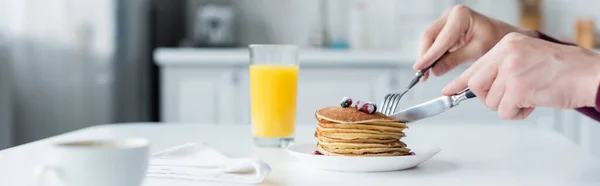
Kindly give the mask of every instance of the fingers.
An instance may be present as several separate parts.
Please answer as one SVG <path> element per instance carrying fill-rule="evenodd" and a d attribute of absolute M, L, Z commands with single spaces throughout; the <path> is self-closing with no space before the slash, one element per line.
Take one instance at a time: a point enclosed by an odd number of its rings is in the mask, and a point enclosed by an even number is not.
<path fill-rule="evenodd" d="M 447 85 L 442 91 L 442 94 L 447 96 L 458 92 L 466 88 L 467 88 L 468 82 L 471 78 L 479 69 L 482 64 L 486 63 L 485 60 L 486 56 L 491 54 L 488 53 L 480 58 L 479 60 L 475 62 L 466 70 L 454 80 Z M 480 96 L 478 95 L 474 92 L 477 96 L 478 97 Z"/>
<path fill-rule="evenodd" d="M 435 39 L 439 33 L 442 29 L 446 22 L 448 15 L 452 9 L 452 8 L 445 10 L 441 17 L 438 19 L 422 33 L 420 39 L 419 43 L 418 52 L 419 57 L 422 57 L 425 53 L 431 46 L 435 40 Z M 419 70 L 421 69 L 416 69 Z"/>
<path fill-rule="evenodd" d="M 464 46 L 468 43 L 468 40 L 464 33 L 463 35 L 461 35 L 457 41 L 448 51 L 448 52 L 452 52 L 456 51 Z"/>
<path fill-rule="evenodd" d="M 447 68 L 448 65 L 444 63 L 445 62 L 440 60 L 439 62 L 434 65 L 431 69 L 432 73 L 436 76 L 440 76 L 447 72 L 448 71 Z"/>
<path fill-rule="evenodd" d="M 486 102 L 487 96 L 498 74 L 498 69 L 495 61 L 486 60 L 480 62 L 484 63 L 469 79 L 467 84 L 471 91 L 484 103 Z"/>
<path fill-rule="evenodd" d="M 419 52 L 417 56 L 422 57 L 425 53 L 431 46 L 434 43 L 435 39 L 445 24 L 446 20 L 446 17 L 442 17 L 434 22 L 431 26 L 422 33 L 419 40 L 418 52 Z"/>
<path fill-rule="evenodd" d="M 424 73 L 424 75 L 420 80 L 420 82 L 424 82 L 427 81 L 427 80 L 429 76 L 429 71 L 428 71 Z"/>
<path fill-rule="evenodd" d="M 439 19 L 429 28 L 423 33 L 422 40 L 419 48 L 419 52 L 421 59 L 412 67 L 416 70 L 420 70 L 428 67 L 452 46 L 454 41 L 466 31 L 456 30 L 457 29 L 464 28 L 459 25 L 456 25 L 457 23 L 470 24 L 469 21 L 457 20 L 450 20 L 453 19 L 463 19 L 468 16 L 456 16 L 462 14 L 468 14 L 469 9 L 464 6 L 457 6 L 450 9 L 446 10 L 440 19 Z"/>
<path fill-rule="evenodd" d="M 484 102 L 487 107 L 494 111 L 497 111 L 501 100 L 505 93 L 505 80 L 501 76 L 503 75 L 499 75 L 494 81 L 491 87 L 488 92 L 487 96 Z"/>
<path fill-rule="evenodd" d="M 498 72 L 498 64 L 504 56 L 498 56 L 497 52 L 498 53 L 503 53 L 496 48 L 493 48 L 487 52 L 476 61 L 466 70 L 458 77 L 453 81 L 446 86 L 442 91 L 442 95 L 450 95 L 460 91 L 468 87 L 470 79 L 478 79 L 476 78 L 472 78 L 473 75 L 477 73 L 482 73 L 482 76 L 487 73 L 491 73 L 483 77 L 495 77 Z M 489 90 L 489 87 L 477 87 L 482 86 L 488 81 L 490 86 L 494 79 L 487 79 L 483 82 L 476 82 L 479 81 L 484 81 L 482 80 L 475 80 L 471 83 L 476 83 L 475 87 L 469 87 L 474 94 L 479 98 L 485 100 L 487 93 L 481 90 L 485 89 Z M 473 47 L 468 47 L 464 50 L 470 50 L 477 51 L 474 49 L 477 45 L 473 45 Z"/>
<path fill-rule="evenodd" d="M 521 114 L 519 118 L 517 119 L 521 119 L 521 120 L 526 118 L 533 112 L 535 108 L 522 108 L 521 110 Z"/>
<path fill-rule="evenodd" d="M 423 69 L 429 66 L 451 48 L 468 29 L 470 26 L 469 9 L 463 6 L 458 6 L 453 8 L 449 14 L 446 22 L 441 30 L 427 51 L 422 56 L 421 60 L 412 67 L 418 70 Z"/>
<path fill-rule="evenodd" d="M 515 96 L 515 94 L 507 94 L 505 95 L 504 95 L 500 103 L 497 111 L 501 118 L 509 120 L 520 120 L 524 119 L 530 115 L 533 112 L 534 108 L 520 108 L 517 103 L 518 103 L 518 99 Z"/>
<path fill-rule="evenodd" d="M 420 38 L 418 50 L 419 50 L 418 56 L 421 57 L 423 56 L 425 52 L 429 49 L 435 40 L 435 39 L 445 24 L 447 19 L 448 15 L 452 9 L 452 8 L 445 10 L 441 17 L 437 20 L 428 28 L 423 32 Z M 420 82 L 424 82 L 428 80 L 430 73 L 428 70 L 420 80 Z M 420 59 L 417 61 L 421 61 Z"/>
<path fill-rule="evenodd" d="M 515 103 L 514 98 L 512 98 L 511 94 L 508 94 L 503 97 L 501 102 L 500 103 L 497 111 L 499 116 L 504 119 L 510 119 L 514 118 L 518 116 L 519 112 L 521 112 L 521 109 L 517 107 Z"/>
<path fill-rule="evenodd" d="M 476 49 L 477 45 L 470 45 L 463 48 L 461 48 L 456 51 L 448 53 L 440 58 L 440 61 L 433 66 L 431 71 L 432 71 L 434 76 L 439 76 L 443 75 L 459 66 L 464 63 L 470 60 L 471 60 L 472 56 L 478 56 L 477 52 L 480 51 Z"/>
<path fill-rule="evenodd" d="M 443 95 L 448 96 L 458 92 L 466 88 L 467 88 L 469 78 L 470 78 L 477 69 L 478 68 L 477 63 L 474 63 L 473 65 L 466 70 L 454 80 L 448 84 L 444 89 L 443 87 L 442 93 Z"/>

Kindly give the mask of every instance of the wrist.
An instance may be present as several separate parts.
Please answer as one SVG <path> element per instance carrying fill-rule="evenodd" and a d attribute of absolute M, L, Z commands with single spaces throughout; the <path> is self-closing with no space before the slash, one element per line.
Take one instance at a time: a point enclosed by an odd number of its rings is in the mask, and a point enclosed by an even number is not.
<path fill-rule="evenodd" d="M 498 32 L 495 33 L 498 34 L 499 38 L 502 38 L 508 34 L 512 32 L 514 32 L 522 34 L 530 37 L 537 38 L 538 38 L 538 33 L 534 30 L 527 29 L 515 26 L 512 25 L 502 21 L 491 18 L 487 18 L 491 23 L 492 24 L 494 29 Z"/>
<path fill-rule="evenodd" d="M 528 29 L 515 26 L 508 24 L 504 22 L 495 20 L 498 23 L 496 24 L 502 25 L 499 27 L 503 27 L 506 29 L 503 29 L 506 33 L 503 34 L 505 35 L 511 32 L 515 32 L 534 38 L 539 38 L 539 32 L 538 32 L 535 30 Z"/>
<path fill-rule="evenodd" d="M 598 65 L 596 65 L 594 77 L 595 77 L 595 81 L 593 81 L 593 84 L 590 84 L 590 87 L 596 87 L 591 90 L 594 94 L 593 101 L 590 106 L 596 108 L 596 110 L 600 110 L 598 107 L 600 104 L 600 56 L 596 55 L 598 60 Z"/>
<path fill-rule="evenodd" d="M 593 107 L 597 109 L 595 110 L 599 110 L 600 108 L 596 107 L 600 105 L 600 70 L 600 55 L 596 54 L 592 54 L 595 62 L 593 66 L 589 67 L 592 69 L 589 76 L 588 80 L 585 85 L 581 85 L 584 87 L 583 93 L 586 94 L 581 97 L 585 99 L 583 105 L 587 107 Z"/>
<path fill-rule="evenodd" d="M 540 38 L 539 32 L 535 30 L 526 29 L 522 28 L 517 28 L 517 32 L 521 33 L 522 34 L 526 35 L 533 38 Z"/>
<path fill-rule="evenodd" d="M 590 84 L 585 88 L 587 88 L 585 97 L 586 99 L 584 100 L 585 102 L 582 107 L 591 107 L 597 109 L 595 110 L 600 110 L 600 108 L 597 106 L 600 106 L 600 96 L 599 87 L 600 89 L 600 81 L 595 81 L 595 83 L 591 84 Z"/>

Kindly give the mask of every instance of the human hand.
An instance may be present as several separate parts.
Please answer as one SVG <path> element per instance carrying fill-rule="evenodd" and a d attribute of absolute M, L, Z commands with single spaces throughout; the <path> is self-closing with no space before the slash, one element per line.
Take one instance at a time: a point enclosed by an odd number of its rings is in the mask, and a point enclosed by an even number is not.
<path fill-rule="evenodd" d="M 495 111 L 504 119 L 523 119 L 530 115 L 534 108 L 544 106 L 565 109 L 578 108 L 587 106 L 594 107 L 597 90 L 600 83 L 600 56 L 586 49 L 573 46 L 557 44 L 515 33 L 509 33 L 487 53 L 476 61 L 470 67 L 443 90 L 443 95 L 450 95 L 468 87 L 486 106 Z"/>
<path fill-rule="evenodd" d="M 483 55 L 507 34 L 511 32 L 518 32 L 535 37 L 536 33 L 533 31 L 521 29 L 491 18 L 485 16 L 463 5 L 457 5 L 445 11 L 441 17 L 422 33 L 419 43 L 419 58 L 413 67 L 416 70 L 421 70 L 427 68 L 438 59 L 441 60 L 430 69 L 434 75 L 440 76 L 460 65 L 464 63 L 474 61 Z M 429 75 L 429 71 L 421 80 L 426 81 Z M 447 50 L 449 53 L 441 57 Z"/>

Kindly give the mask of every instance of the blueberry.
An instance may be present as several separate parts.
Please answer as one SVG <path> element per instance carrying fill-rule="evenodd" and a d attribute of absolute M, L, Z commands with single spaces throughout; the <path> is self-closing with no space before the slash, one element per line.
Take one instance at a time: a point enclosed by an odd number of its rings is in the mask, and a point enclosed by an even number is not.
<path fill-rule="evenodd" d="M 371 108 L 368 108 L 372 110 L 369 110 L 370 115 L 371 114 L 376 112 L 377 110 L 377 105 L 374 103 L 370 102 L 367 104 L 371 105 Z"/>
<path fill-rule="evenodd" d="M 344 97 L 341 101 L 340 105 L 345 108 L 350 107 L 352 104 L 352 99 L 347 97 Z"/>

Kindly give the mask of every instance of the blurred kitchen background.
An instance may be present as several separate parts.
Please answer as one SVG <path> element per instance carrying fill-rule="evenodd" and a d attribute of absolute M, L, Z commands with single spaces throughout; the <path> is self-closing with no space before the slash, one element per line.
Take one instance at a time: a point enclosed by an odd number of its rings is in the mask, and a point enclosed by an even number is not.
<path fill-rule="evenodd" d="M 350 96 L 380 102 L 387 92 L 401 90 L 414 74 L 410 67 L 415 60 L 418 35 L 446 9 L 457 4 L 464 4 L 484 14 L 512 24 L 540 30 L 559 39 L 574 42 L 583 47 L 595 49 L 600 17 L 600 1 L 596 0 L 395 0 L 85 0 L 0 0 L 0 149 L 99 124 L 127 122 L 160 121 L 176 123 L 219 124 L 248 124 L 247 44 L 295 44 L 301 46 L 301 74 L 299 88 L 298 124 L 315 124 L 312 112 L 322 106 L 336 104 L 342 96 Z M 600 155 L 600 124 L 581 116 L 577 112 L 540 108 L 527 120 L 542 129 L 554 130 L 594 153 Z M 442 122 L 504 122 L 477 101 L 472 101 L 429 121 Z M 404 107 L 437 97 L 442 87 L 461 71 L 457 70 L 442 78 L 433 78 L 430 82 L 420 85 L 403 100 Z"/>

